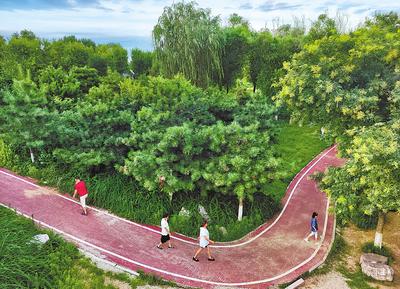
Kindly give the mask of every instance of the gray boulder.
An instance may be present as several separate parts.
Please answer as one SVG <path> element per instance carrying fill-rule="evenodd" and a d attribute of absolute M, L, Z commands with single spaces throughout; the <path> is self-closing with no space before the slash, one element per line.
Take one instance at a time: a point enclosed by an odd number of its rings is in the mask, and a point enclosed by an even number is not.
<path fill-rule="evenodd" d="M 190 211 L 183 207 L 182 207 L 179 213 L 179 216 L 190 217 Z"/>
<path fill-rule="evenodd" d="M 37 234 L 39 235 L 35 235 L 30 242 L 30 243 L 39 244 L 44 244 L 48 242 L 50 238 L 49 237 L 47 234 Z"/>
<path fill-rule="evenodd" d="M 203 219 L 208 220 L 210 220 L 209 216 L 207 212 L 203 206 L 201 205 L 198 206 L 198 207 L 200 215 L 201 215 Z"/>
<path fill-rule="evenodd" d="M 376 280 L 385 281 L 393 281 L 394 269 L 387 264 L 388 258 L 383 256 L 371 253 L 365 253 L 360 257 L 360 261 L 362 272 L 368 276 Z"/>
<path fill-rule="evenodd" d="M 227 229 L 225 227 L 221 226 L 218 228 L 219 230 L 222 234 L 223 236 L 224 234 L 224 236 L 228 234 Z"/>

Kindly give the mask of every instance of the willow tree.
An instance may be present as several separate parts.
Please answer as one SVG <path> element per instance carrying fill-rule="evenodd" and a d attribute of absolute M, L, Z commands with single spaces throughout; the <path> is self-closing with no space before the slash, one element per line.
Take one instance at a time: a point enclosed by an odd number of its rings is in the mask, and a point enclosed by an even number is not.
<path fill-rule="evenodd" d="M 203 87 L 207 87 L 213 79 L 219 81 L 222 77 L 221 58 L 223 43 L 219 17 L 212 17 L 210 9 L 197 8 L 197 4 L 193 2 L 186 3 L 180 2 L 165 8 L 153 30 L 153 35 L 156 57 L 160 65 L 161 73 L 167 77 L 171 77 L 179 73 L 182 74 L 194 84 Z"/>

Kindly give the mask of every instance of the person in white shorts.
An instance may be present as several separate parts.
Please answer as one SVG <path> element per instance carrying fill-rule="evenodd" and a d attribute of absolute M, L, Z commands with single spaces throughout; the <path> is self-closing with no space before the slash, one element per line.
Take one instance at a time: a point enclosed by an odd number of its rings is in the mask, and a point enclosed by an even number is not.
<path fill-rule="evenodd" d="M 200 229 L 199 240 L 199 244 L 200 248 L 196 251 L 194 257 L 193 255 L 193 260 L 196 262 L 200 261 L 199 260 L 197 257 L 201 252 L 203 249 L 207 248 L 208 260 L 211 261 L 215 261 L 215 260 L 211 255 L 211 251 L 209 246 L 210 242 L 212 244 L 215 242 L 209 239 L 209 233 L 207 229 L 208 224 L 208 220 L 204 220 L 202 225 Z"/>
<path fill-rule="evenodd" d="M 82 208 L 82 215 L 87 215 L 86 203 L 86 199 L 88 195 L 88 190 L 87 190 L 85 182 L 79 178 L 76 178 L 75 180 L 75 184 L 73 197 L 74 199 L 77 193 L 80 197 L 80 201 Z"/>
<path fill-rule="evenodd" d="M 311 230 L 310 234 L 304 239 L 307 243 L 308 242 L 309 237 L 314 236 L 316 241 L 318 238 L 318 223 L 317 219 L 318 213 L 314 212 L 313 212 L 310 224 L 311 228 Z"/>
<path fill-rule="evenodd" d="M 167 213 L 165 214 L 164 214 L 162 219 L 161 222 L 161 241 L 157 246 L 158 249 L 163 249 L 163 243 L 164 245 L 167 241 L 168 243 L 168 248 L 173 248 L 170 238 L 170 231 L 168 222 L 169 216 L 169 214 Z"/>

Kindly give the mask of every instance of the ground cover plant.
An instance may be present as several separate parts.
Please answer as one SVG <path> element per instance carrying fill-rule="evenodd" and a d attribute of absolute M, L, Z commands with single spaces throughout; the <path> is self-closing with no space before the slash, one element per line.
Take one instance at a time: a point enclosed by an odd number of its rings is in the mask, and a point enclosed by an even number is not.
<path fill-rule="evenodd" d="M 97 268 L 90 260 L 82 256 L 74 245 L 65 241 L 60 237 L 47 230 L 42 230 L 36 227 L 31 220 L 25 218 L 17 215 L 11 210 L 0 206 L 0 288 L 4 289 L 29 288 L 87 288 L 112 289 L 119 288 L 120 282 L 131 288 L 135 288 L 140 285 L 175 285 L 170 282 L 166 282 L 152 276 L 141 273 L 136 279 L 126 274 L 118 274 L 107 272 Z M 32 236 L 45 233 L 49 234 L 50 239 L 47 243 L 43 245 L 32 242 Z"/>

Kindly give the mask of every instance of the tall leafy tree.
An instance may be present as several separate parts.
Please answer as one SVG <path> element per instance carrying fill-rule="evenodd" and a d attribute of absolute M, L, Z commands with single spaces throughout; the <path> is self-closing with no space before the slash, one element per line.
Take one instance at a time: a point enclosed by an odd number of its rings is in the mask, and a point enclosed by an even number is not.
<path fill-rule="evenodd" d="M 152 52 L 147 51 L 143 51 L 139 49 L 133 49 L 131 52 L 131 59 L 130 66 L 131 70 L 135 73 L 135 76 L 146 75 L 150 73 L 153 63 L 154 53 Z"/>
<path fill-rule="evenodd" d="M 291 27 L 287 27 L 288 31 L 282 32 L 275 35 L 268 31 L 262 31 L 253 35 L 249 51 L 249 73 L 250 79 L 253 84 L 253 91 L 255 92 L 256 88 L 260 88 L 263 94 L 270 97 L 276 93 L 276 92 L 272 85 L 278 78 L 281 74 L 282 67 L 284 62 L 290 60 L 293 55 L 301 50 L 303 35 L 298 32 L 292 32 Z"/>
<path fill-rule="evenodd" d="M 277 162 L 269 145 L 272 133 L 266 129 L 270 125 L 262 121 L 264 117 L 270 118 L 273 110 L 266 109 L 264 113 L 254 113 L 252 119 L 248 112 L 253 106 L 244 104 L 243 111 L 233 96 L 217 91 L 208 91 L 207 94 L 192 86 L 182 79 L 165 80 L 161 78 L 149 78 L 145 88 L 137 84 L 131 92 L 140 103 L 144 98 L 146 105 L 139 109 L 133 122 L 131 134 L 125 141 L 130 150 L 121 171 L 132 176 L 149 191 L 160 190 L 171 198 L 178 192 L 191 192 L 204 195 L 217 193 L 236 196 L 239 204 L 238 219 L 242 219 L 244 199 L 251 200 L 254 193 L 261 191 L 274 175 Z"/>
<path fill-rule="evenodd" d="M 121 165 L 127 153 L 127 149 L 122 140 L 128 136 L 130 132 L 130 124 L 133 120 L 129 103 L 117 94 L 109 87 L 105 85 L 99 85 L 101 86 L 92 88 L 84 100 L 79 100 L 73 107 L 55 114 L 51 123 L 53 130 L 54 138 L 52 144 L 54 148 L 53 155 L 59 163 L 69 168 L 83 173 L 88 172 L 93 174 L 99 172 L 112 170 L 116 164 Z"/>
<path fill-rule="evenodd" d="M 90 56 L 89 61 L 89 67 L 95 68 L 98 71 L 99 75 L 103 76 L 107 74 L 108 65 L 108 61 L 106 57 L 96 54 L 94 54 Z"/>
<path fill-rule="evenodd" d="M 97 70 L 93 68 L 86 67 L 78 67 L 74 66 L 70 71 L 70 74 L 72 78 L 76 79 L 79 83 L 79 87 L 81 94 L 85 94 L 89 92 L 90 88 L 99 84 L 100 80 Z"/>
<path fill-rule="evenodd" d="M 172 77 L 176 74 L 181 73 L 194 84 L 203 87 L 207 87 L 214 78 L 220 79 L 223 73 L 221 65 L 221 58 L 223 41 L 220 26 L 220 18 L 211 16 L 210 9 L 197 8 L 195 2 L 183 3 L 185 2 L 179 2 L 165 8 L 153 30 L 153 36 L 156 56 L 159 63 L 162 74 L 168 77 Z"/>
<path fill-rule="evenodd" d="M 8 43 L 8 56 L 14 59 L 14 63 L 18 63 L 18 65 L 14 65 L 15 68 L 21 66 L 24 72 L 28 70 L 31 72 L 31 76 L 33 80 L 37 80 L 39 70 L 46 66 L 48 61 L 48 58 L 42 48 L 43 42 L 32 32 L 27 30 L 23 30 L 19 33 L 14 33 Z M 18 74 L 18 70 L 14 69 L 15 76 Z M 7 60 L 6 63 L 11 61 Z"/>
<path fill-rule="evenodd" d="M 18 65 L 18 62 L 11 52 L 9 47 L 5 39 L 1 36 L 0 37 L 0 87 L 4 89 L 9 87 L 12 85 L 12 81 L 18 71 L 17 69 Z"/>
<path fill-rule="evenodd" d="M 324 37 L 328 37 L 330 36 L 339 34 L 339 33 L 335 19 L 331 18 L 326 14 L 321 14 L 315 22 L 313 22 L 308 33 L 306 37 L 306 41 L 308 42 L 312 42 L 318 39 L 322 39 Z"/>
<path fill-rule="evenodd" d="M 66 70 L 68 70 L 75 66 L 81 67 L 89 64 L 89 60 L 90 56 L 93 52 L 94 48 L 90 45 L 83 43 L 77 39 L 73 36 L 68 36 L 56 41 L 46 43 L 45 49 L 50 58 L 51 63 L 56 67 L 61 67 Z"/>
<path fill-rule="evenodd" d="M 399 32 L 391 32 L 392 27 L 382 26 L 378 23 L 374 22 L 358 29 L 349 35 L 341 35 L 335 34 L 306 45 L 302 51 L 294 56 L 291 61 L 284 65 L 285 74 L 278 83 L 280 90 L 275 98 L 278 105 L 286 105 L 291 111 L 293 119 L 299 121 L 314 121 L 328 127 L 338 135 L 343 135 L 343 132 L 354 127 L 369 125 L 390 119 L 390 109 L 394 102 L 394 90 L 397 76 L 396 65 L 398 57 L 394 56 L 395 42 Z"/>
<path fill-rule="evenodd" d="M 39 83 L 40 87 L 43 91 L 47 97 L 50 102 L 54 101 L 58 98 L 62 100 L 67 99 L 73 99 L 77 98 L 80 94 L 80 84 L 77 78 L 73 77 L 70 73 L 66 72 L 61 68 L 55 68 L 52 66 L 48 66 L 47 68 L 42 70 L 39 77 Z"/>
<path fill-rule="evenodd" d="M 126 49 L 125 49 L 119 44 L 115 44 L 111 43 L 109 44 L 103 44 L 98 46 L 96 50 L 96 54 L 102 57 L 107 60 L 108 67 L 120 73 L 123 73 L 127 71 L 128 67 L 128 55 Z"/>
<path fill-rule="evenodd" d="M 230 25 L 224 28 L 223 31 L 224 41 L 223 45 L 222 62 L 223 74 L 222 83 L 225 88 L 227 92 L 242 71 L 244 65 L 248 55 L 249 41 L 250 41 L 251 33 L 247 22 L 237 15 L 230 15 Z"/>
<path fill-rule="evenodd" d="M 321 185 L 324 190 L 335 200 L 336 206 L 336 211 L 343 220 L 350 220 L 359 212 L 367 215 L 378 214 L 378 222 L 375 237 L 375 246 L 381 247 L 384 222 L 384 217 L 386 213 L 392 210 L 400 211 L 400 189 L 398 185 L 400 181 L 398 170 L 400 162 L 400 122 L 397 121 L 391 124 L 378 124 L 367 128 L 363 128 L 352 131 L 355 135 L 347 151 L 348 159 L 344 167 L 340 168 L 330 169 L 328 173 L 323 179 Z"/>
<path fill-rule="evenodd" d="M 48 125 L 50 118 L 50 114 L 46 107 L 47 100 L 45 96 L 36 86 L 32 81 L 28 75 L 23 80 L 15 80 L 10 90 L 2 92 L 2 100 L 3 104 L 0 107 L 0 132 L 8 142 L 14 144 L 18 147 L 29 150 L 32 162 L 35 162 L 35 150 L 39 150 L 43 148 L 50 131 Z"/>

